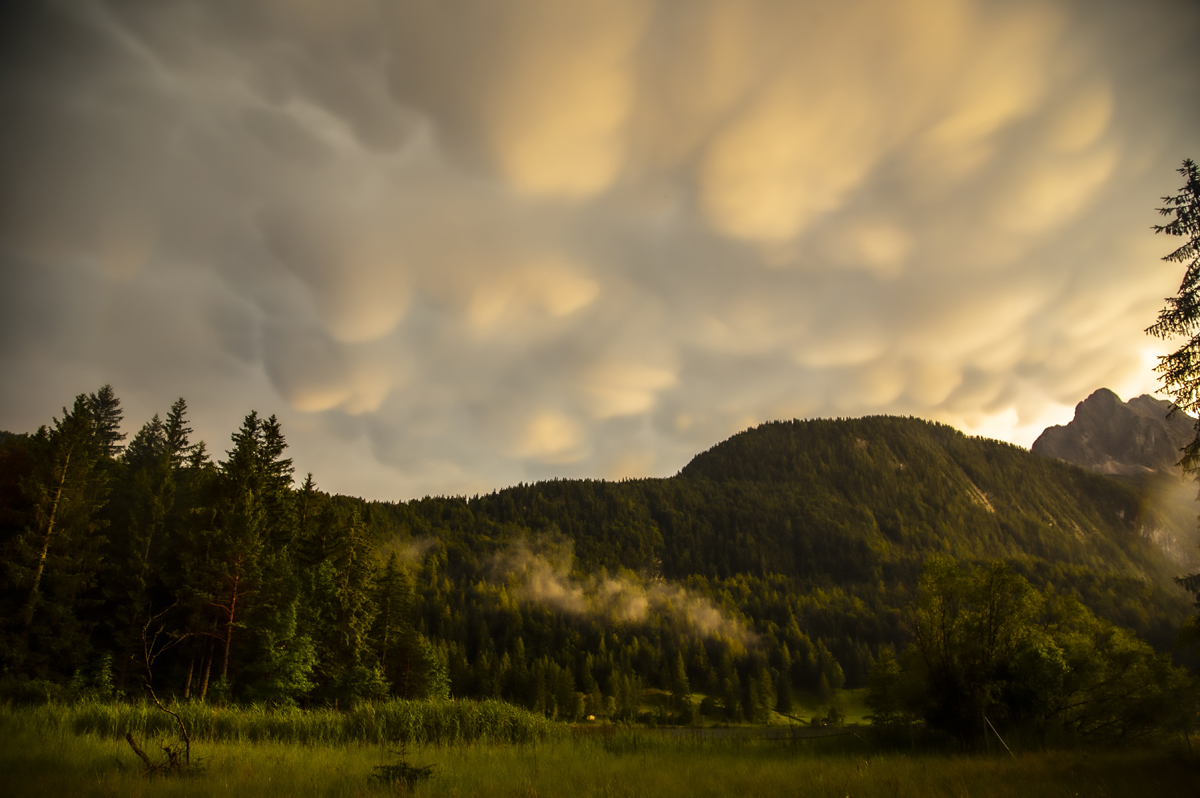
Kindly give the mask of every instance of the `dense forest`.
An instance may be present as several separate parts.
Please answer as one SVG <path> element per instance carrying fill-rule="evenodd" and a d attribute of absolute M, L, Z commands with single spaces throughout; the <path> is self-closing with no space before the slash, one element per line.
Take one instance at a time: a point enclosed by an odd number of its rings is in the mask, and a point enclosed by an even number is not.
<path fill-rule="evenodd" d="M 676 719 L 762 720 L 770 710 L 790 712 L 796 690 L 825 696 L 887 677 L 917 646 L 930 599 L 929 561 L 984 567 L 999 561 L 1021 588 L 1030 624 L 1071 600 L 1073 628 L 1112 641 L 1118 629 L 1143 666 L 1156 656 L 1139 638 L 1166 652 L 1190 612 L 1188 596 L 1171 582 L 1184 568 L 1154 544 L 1152 531 L 1178 521 L 1155 505 L 1149 483 L 1109 478 L 927 421 L 889 417 L 768 423 L 742 433 L 698 456 L 673 478 L 621 481 L 550 481 L 477 496 L 382 503 L 322 493 L 312 475 L 296 480 L 278 419 L 249 413 L 221 459 L 193 440 L 184 399 L 125 439 L 119 398 L 108 385 L 82 396 L 36 433 L 0 436 L 0 619 L 0 682 L 9 698 L 89 691 L 134 696 L 145 686 L 178 699 L 343 707 L 381 697 L 498 697 L 566 720 L 591 715 L 630 719 L 648 688 L 665 692 Z M 902 711 L 886 699 L 883 716 Z"/>

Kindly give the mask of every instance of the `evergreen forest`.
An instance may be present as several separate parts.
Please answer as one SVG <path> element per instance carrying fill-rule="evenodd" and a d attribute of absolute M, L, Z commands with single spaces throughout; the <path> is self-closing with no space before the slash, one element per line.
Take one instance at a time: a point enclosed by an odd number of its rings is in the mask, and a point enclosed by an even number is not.
<path fill-rule="evenodd" d="M 1194 568 L 1155 541 L 1195 519 L 1161 504 L 1159 477 L 1124 479 L 1104 476 L 922 419 L 890 417 L 774 422 L 747 430 L 697 456 L 673 478 L 619 481 L 551 480 L 472 497 L 432 497 L 390 504 L 325 493 L 314 476 L 295 474 L 279 420 L 250 412 L 219 455 L 194 439 L 183 398 L 127 435 L 119 399 L 108 385 L 81 396 L 33 434 L 0 434 L 0 691 L 7 700 L 32 701 L 88 694 L 134 698 L 148 688 L 163 699 L 346 709 L 383 698 L 499 698 L 561 720 L 634 720 L 647 690 L 667 696 L 660 721 L 764 722 L 773 712 L 791 714 L 800 692 L 827 699 L 843 688 L 868 687 L 877 723 L 923 721 L 960 736 L 971 736 L 980 710 L 1028 723 L 1071 722 L 1078 733 L 1120 736 L 1153 726 L 1193 688 L 1183 669 L 1193 655 L 1176 644 L 1192 613 L 1191 598 L 1173 579 Z"/>

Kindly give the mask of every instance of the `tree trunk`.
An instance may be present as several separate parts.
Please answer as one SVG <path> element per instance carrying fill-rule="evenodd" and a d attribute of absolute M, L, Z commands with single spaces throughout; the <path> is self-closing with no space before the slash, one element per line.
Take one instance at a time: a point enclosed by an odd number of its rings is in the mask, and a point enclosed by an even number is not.
<path fill-rule="evenodd" d="M 186 700 L 190 698 L 190 693 L 195 661 L 195 656 L 194 652 L 191 658 L 190 657 L 183 693 L 183 698 Z"/>
<path fill-rule="evenodd" d="M 384 603 L 383 614 L 383 636 L 380 657 L 380 670 L 386 672 L 386 663 L 389 644 L 391 617 L 391 600 L 389 596 Z"/>
<path fill-rule="evenodd" d="M 203 677 L 201 687 L 200 698 L 201 702 L 205 701 L 207 693 L 211 670 L 212 660 L 211 651 L 212 647 L 211 641 L 206 650 L 203 666 Z"/>
<path fill-rule="evenodd" d="M 31 626 L 40 583 L 48 553 L 49 546 L 55 529 L 58 509 L 65 486 L 71 454 L 68 450 L 65 458 L 47 522 L 46 530 L 43 537 L 42 546 L 28 600 L 22 614 L 23 625 L 27 631 Z"/>
<path fill-rule="evenodd" d="M 222 682 L 227 679 L 232 634 L 234 626 L 236 607 L 236 603 L 238 596 L 238 590 L 240 579 L 240 574 L 234 576 L 224 643 L 224 648 L 221 675 Z"/>

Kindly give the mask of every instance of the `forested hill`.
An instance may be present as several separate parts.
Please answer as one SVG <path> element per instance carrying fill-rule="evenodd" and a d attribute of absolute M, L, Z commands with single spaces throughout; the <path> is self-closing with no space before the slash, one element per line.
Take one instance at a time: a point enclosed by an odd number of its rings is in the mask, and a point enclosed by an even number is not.
<path fill-rule="evenodd" d="M 723 580 L 737 579 L 782 580 L 799 594 L 819 589 L 871 598 L 867 602 L 893 611 L 916 582 L 923 563 L 933 553 L 964 561 L 1009 560 L 1036 584 L 1076 592 L 1100 614 L 1165 644 L 1189 607 L 1187 597 L 1171 580 L 1191 569 L 1191 548 L 1169 557 L 1155 540 L 1195 535 L 1178 526 L 1192 521 L 1158 508 L 1153 485 L 1099 475 L 998 441 L 969 437 L 948 426 L 911 418 L 871 417 L 861 419 L 772 422 L 738 434 L 697 457 L 674 478 L 619 481 L 551 481 L 516 487 L 472 499 L 430 499 L 375 508 L 401 534 L 437 539 L 453 564 L 473 562 L 523 536 L 565 536 L 573 542 L 575 575 L 624 568 L 651 578 Z"/>
<path fill-rule="evenodd" d="M 189 440 L 186 402 L 178 400 L 164 419 L 154 416 L 124 446 L 119 401 L 107 387 L 79 398 L 50 426 L 0 443 L 0 692 L 89 682 L 131 692 L 142 678 L 176 697 L 337 705 L 387 694 L 500 697 L 562 717 L 596 714 L 629 718 L 644 688 L 668 690 L 685 712 L 688 688 L 714 696 L 723 718 L 760 717 L 772 706 L 789 712 L 791 691 L 861 686 L 881 652 L 907 644 L 920 571 L 933 554 L 968 563 L 1003 560 L 1037 587 L 1076 596 L 1097 615 L 1167 650 L 1190 606 L 1187 596 L 1169 580 L 1191 566 L 1169 559 L 1157 543 L 1165 529 L 1186 537 L 1191 520 L 1156 510 L 1153 481 L 1120 481 L 933 423 L 890 417 L 769 423 L 742 433 L 698 456 L 674 478 L 620 481 L 553 480 L 469 498 L 442 497 L 388 504 L 323 493 L 312 476 L 297 488 L 278 420 L 249 414 L 220 461 Z"/>
<path fill-rule="evenodd" d="M 824 537 L 858 541 L 855 556 L 847 564 L 826 569 L 837 573 L 873 562 L 886 563 L 939 552 L 961 559 L 1033 559 L 1109 573 L 1141 576 L 1162 584 L 1195 565 L 1195 548 L 1165 552 L 1154 542 L 1168 532 L 1194 537 L 1193 529 L 1180 530 L 1170 502 L 1157 502 L 1150 483 L 1107 478 L 999 441 L 968 436 L 948 426 L 918 419 L 881 416 L 856 419 L 772 422 L 739 434 L 691 460 L 676 480 L 685 484 L 707 483 L 698 492 L 714 496 L 744 495 L 750 502 L 737 525 L 756 530 L 775 569 L 807 573 L 817 564 L 809 548 Z"/>

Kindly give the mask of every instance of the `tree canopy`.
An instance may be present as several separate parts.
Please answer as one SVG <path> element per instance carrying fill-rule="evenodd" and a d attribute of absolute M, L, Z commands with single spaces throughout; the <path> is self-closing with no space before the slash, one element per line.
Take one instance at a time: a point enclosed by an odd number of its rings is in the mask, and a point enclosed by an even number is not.
<path fill-rule="evenodd" d="M 895 725 L 914 718 L 963 740 L 983 738 L 995 723 L 1045 733 L 1054 731 L 1112 741 L 1139 736 L 1167 724 L 1183 725 L 1195 711 L 1195 686 L 1184 671 L 1127 632 L 1099 619 L 1072 597 L 1049 591 L 1043 594 L 1000 561 L 967 569 L 942 558 L 932 558 L 923 572 L 911 619 L 914 639 L 898 660 L 890 654 L 880 658 L 871 676 L 868 702 L 878 723 Z"/>
<path fill-rule="evenodd" d="M 1160 376 L 1164 391 L 1172 398 L 1175 408 L 1194 413 L 1200 408 L 1200 169 L 1192 159 L 1186 159 L 1177 171 L 1184 179 L 1184 184 L 1177 194 L 1162 198 L 1163 205 L 1157 212 L 1170 219 L 1166 224 L 1153 226 L 1155 232 L 1186 239 L 1183 244 L 1162 259 L 1169 262 L 1184 264 L 1185 270 L 1176 296 L 1167 298 L 1156 323 L 1147 329 L 1147 333 L 1164 340 L 1184 339 L 1175 351 L 1160 357 L 1156 370 Z M 1200 474 L 1200 421 L 1197 421 L 1195 438 L 1183 450 L 1181 464 L 1186 472 L 1194 476 Z M 1180 583 L 1200 599 L 1200 572 L 1180 579 Z"/>

